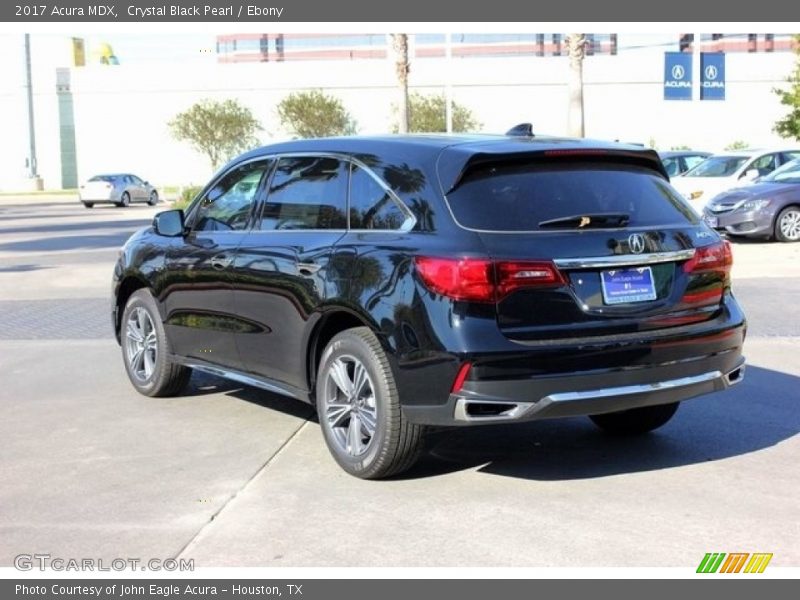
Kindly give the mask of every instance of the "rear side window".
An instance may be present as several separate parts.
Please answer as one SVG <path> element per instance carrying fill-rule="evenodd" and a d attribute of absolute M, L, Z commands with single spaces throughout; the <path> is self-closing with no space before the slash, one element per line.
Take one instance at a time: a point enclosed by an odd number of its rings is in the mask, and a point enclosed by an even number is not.
<path fill-rule="evenodd" d="M 784 163 L 786 163 L 800 158 L 800 151 L 791 151 L 782 153 L 782 159 Z"/>
<path fill-rule="evenodd" d="M 348 164 L 335 158 L 327 157 L 297 157 L 280 159 L 271 182 L 269 192 L 263 208 L 260 229 L 265 230 L 329 229 L 346 229 L 346 212 L 348 177 Z"/>
<path fill-rule="evenodd" d="M 351 173 L 350 190 L 350 228 L 360 230 L 395 230 L 400 229 L 408 218 L 406 214 L 398 205 L 391 194 L 371 175 L 360 167 L 353 165 Z"/>
<path fill-rule="evenodd" d="M 447 196 L 453 215 L 462 226 L 474 229 L 496 231 L 550 231 L 556 229 L 577 229 L 583 227 L 657 226 L 680 225 L 698 222 L 695 213 L 663 178 L 649 170 L 623 165 L 588 163 L 539 163 L 541 164 L 483 166 L 468 174 L 457 188 Z"/>

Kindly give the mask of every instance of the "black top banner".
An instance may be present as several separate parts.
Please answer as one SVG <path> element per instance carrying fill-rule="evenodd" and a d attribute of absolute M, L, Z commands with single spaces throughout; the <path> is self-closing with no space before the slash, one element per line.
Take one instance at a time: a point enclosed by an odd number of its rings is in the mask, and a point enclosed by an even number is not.
<path fill-rule="evenodd" d="M 783 0 L 760 0 L 756 6 L 751 3 L 723 3 L 718 0 L 670 0 L 666 2 L 643 2 L 639 0 L 573 0 L 569 2 L 521 2 L 517 0 L 473 0 L 460 2 L 421 0 L 406 0 L 394 3 L 360 0 L 181 0 L 118 3 L 113 0 L 105 4 L 83 0 L 20 0 L 0 4 L 0 19 L 4 22 L 286 22 L 602 22 L 739 22 L 743 23 L 763 22 L 790 23 L 800 20 L 800 3 Z"/>

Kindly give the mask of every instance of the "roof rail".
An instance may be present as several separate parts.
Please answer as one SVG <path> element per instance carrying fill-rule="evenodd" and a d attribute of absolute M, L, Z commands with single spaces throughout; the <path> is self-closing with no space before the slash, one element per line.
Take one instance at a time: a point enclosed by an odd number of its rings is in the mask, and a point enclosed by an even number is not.
<path fill-rule="evenodd" d="M 532 123 L 520 123 L 507 131 L 505 135 L 509 136 L 522 137 L 535 137 L 532 127 Z"/>

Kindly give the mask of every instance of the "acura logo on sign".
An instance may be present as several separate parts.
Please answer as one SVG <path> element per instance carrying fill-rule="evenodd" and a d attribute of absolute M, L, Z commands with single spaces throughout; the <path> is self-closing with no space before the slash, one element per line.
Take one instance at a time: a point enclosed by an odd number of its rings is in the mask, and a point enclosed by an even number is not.
<path fill-rule="evenodd" d="M 685 75 L 685 68 L 681 65 L 674 65 L 671 70 L 672 78 L 676 80 L 682 80 Z"/>
<path fill-rule="evenodd" d="M 716 80 L 718 75 L 718 71 L 717 67 L 713 65 L 710 65 L 705 68 L 705 75 L 706 79 L 711 81 Z"/>
<path fill-rule="evenodd" d="M 631 252 L 636 254 L 640 254 L 644 251 L 645 247 L 645 241 L 644 237 L 640 234 L 633 234 L 629 236 L 628 241 L 629 248 Z"/>

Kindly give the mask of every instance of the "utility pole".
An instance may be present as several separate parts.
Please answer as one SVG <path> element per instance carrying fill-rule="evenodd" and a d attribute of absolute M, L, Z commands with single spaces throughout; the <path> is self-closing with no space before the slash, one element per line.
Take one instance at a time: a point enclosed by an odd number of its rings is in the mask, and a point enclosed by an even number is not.
<path fill-rule="evenodd" d="M 33 94 L 31 66 L 30 34 L 26 33 L 24 37 L 25 82 L 27 102 L 28 130 L 29 145 L 27 163 L 28 177 L 36 190 L 41 188 L 41 182 L 38 173 L 36 151 L 36 146 L 34 116 Z"/>

